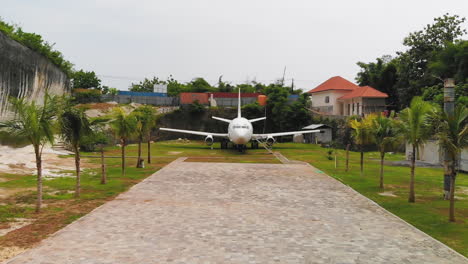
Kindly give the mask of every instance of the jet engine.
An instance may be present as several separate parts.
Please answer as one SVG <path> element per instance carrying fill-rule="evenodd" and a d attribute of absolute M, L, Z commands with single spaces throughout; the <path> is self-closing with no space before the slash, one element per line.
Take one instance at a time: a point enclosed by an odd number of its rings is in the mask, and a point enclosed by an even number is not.
<path fill-rule="evenodd" d="M 212 136 L 210 135 L 205 138 L 205 143 L 209 146 L 211 146 L 213 144 L 214 140 Z"/>
<path fill-rule="evenodd" d="M 271 136 L 267 138 L 266 141 L 267 145 L 271 147 L 276 141 L 273 137 L 272 138 Z"/>

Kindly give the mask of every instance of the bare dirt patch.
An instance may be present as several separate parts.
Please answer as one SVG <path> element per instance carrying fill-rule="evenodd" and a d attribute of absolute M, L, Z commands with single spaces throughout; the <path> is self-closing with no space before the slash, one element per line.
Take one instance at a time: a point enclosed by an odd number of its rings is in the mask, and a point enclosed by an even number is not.
<path fill-rule="evenodd" d="M 0 199 L 2 200 L 10 198 L 10 197 L 22 192 L 31 191 L 35 190 L 35 186 L 34 188 L 0 188 Z"/>
<path fill-rule="evenodd" d="M 385 192 L 377 193 L 382 196 L 393 197 L 399 197 L 392 192 L 388 191 L 387 191 Z"/>
<path fill-rule="evenodd" d="M 247 157 L 215 157 L 209 156 L 207 157 L 201 156 L 197 157 L 189 157 L 185 160 L 183 161 L 188 162 L 217 162 L 238 163 L 279 163 L 277 159 L 274 157 L 255 156 Z"/>
<path fill-rule="evenodd" d="M 14 148 L 7 146 L 0 146 L 0 172 L 8 174 L 15 174 L 30 175 L 36 173 L 36 167 L 35 154 L 32 145 L 20 148 Z M 44 147 L 42 158 L 43 160 L 43 173 L 44 177 L 56 177 L 73 176 L 73 174 L 64 172 L 65 171 L 74 171 L 75 168 L 74 157 L 64 157 L 64 155 L 70 155 L 71 152 L 60 150 L 55 150 L 50 147 Z M 90 163 L 85 159 L 82 160 L 82 168 L 95 168 L 100 165 Z"/>
<path fill-rule="evenodd" d="M 2 236 L 12 231 L 20 228 L 32 223 L 33 220 L 31 219 L 22 218 L 18 218 L 14 221 L 9 223 L 4 225 L 5 226 L 0 226 L 0 236 Z"/>

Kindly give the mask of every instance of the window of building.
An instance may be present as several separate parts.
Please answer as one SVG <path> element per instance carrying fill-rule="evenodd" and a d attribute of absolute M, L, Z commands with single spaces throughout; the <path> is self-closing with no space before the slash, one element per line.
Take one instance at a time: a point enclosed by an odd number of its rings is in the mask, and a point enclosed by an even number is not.
<path fill-rule="evenodd" d="M 325 99 L 325 103 L 329 103 L 329 96 L 326 96 Z"/>
<path fill-rule="evenodd" d="M 357 115 L 361 114 L 359 112 L 359 103 L 357 103 Z"/>

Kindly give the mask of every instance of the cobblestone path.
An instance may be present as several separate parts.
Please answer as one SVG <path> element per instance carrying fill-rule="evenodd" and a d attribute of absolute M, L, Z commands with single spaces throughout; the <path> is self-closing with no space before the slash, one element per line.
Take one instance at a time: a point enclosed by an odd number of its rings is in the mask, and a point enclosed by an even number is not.
<path fill-rule="evenodd" d="M 354 191 L 310 166 L 297 164 L 251 164 L 184 162 L 179 160 L 172 163 L 123 194 L 45 240 L 36 247 L 12 259 L 9 263 L 68 263 L 72 264 L 173 263 L 385 263 L 468 263 L 467 259 L 385 211 Z"/>

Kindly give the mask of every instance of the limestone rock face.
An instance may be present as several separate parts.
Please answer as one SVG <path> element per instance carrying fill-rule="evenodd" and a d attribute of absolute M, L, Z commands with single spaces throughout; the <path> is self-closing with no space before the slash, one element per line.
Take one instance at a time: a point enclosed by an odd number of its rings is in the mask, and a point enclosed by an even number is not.
<path fill-rule="evenodd" d="M 50 94 L 59 95 L 70 92 L 70 83 L 66 74 L 46 58 L 42 55 L 11 39 L 0 31 L 0 121 L 9 118 L 12 114 L 8 102 L 8 98 L 12 96 L 21 98 L 25 97 L 29 100 L 33 100 L 38 103 L 42 103 L 46 92 Z"/>

